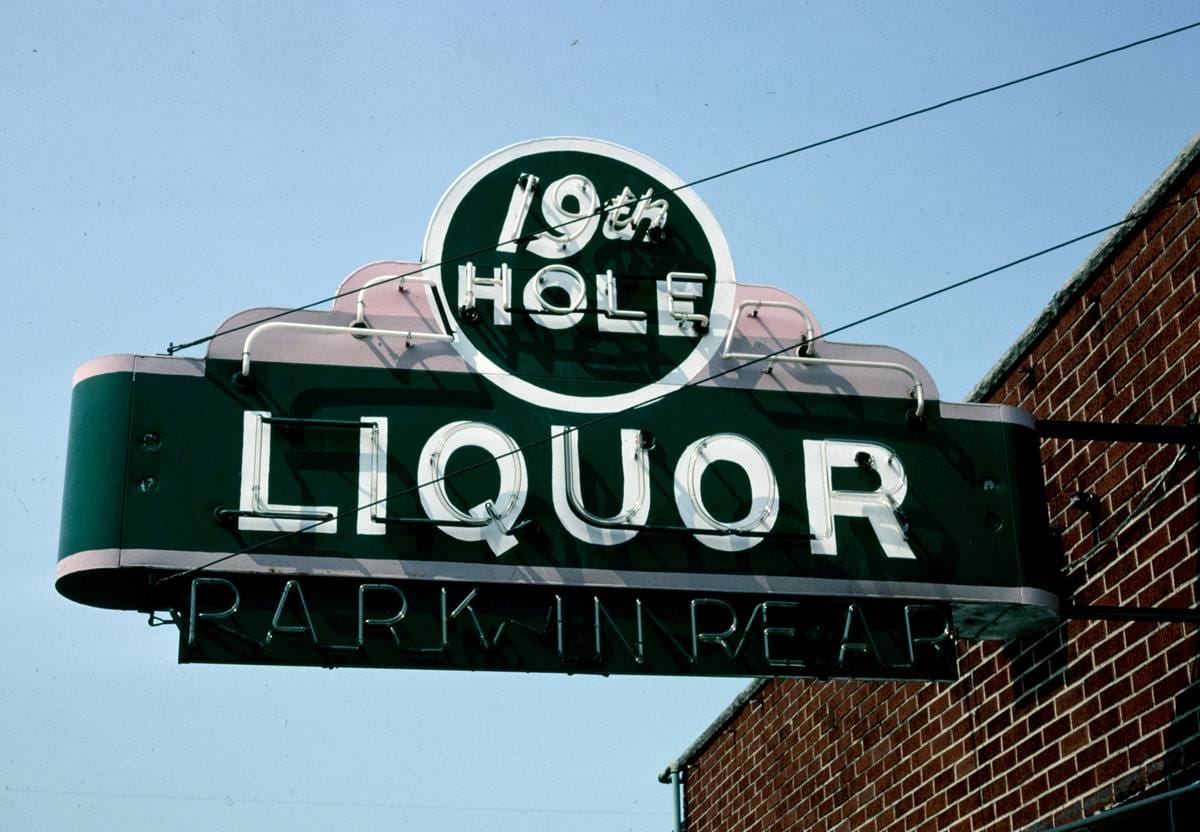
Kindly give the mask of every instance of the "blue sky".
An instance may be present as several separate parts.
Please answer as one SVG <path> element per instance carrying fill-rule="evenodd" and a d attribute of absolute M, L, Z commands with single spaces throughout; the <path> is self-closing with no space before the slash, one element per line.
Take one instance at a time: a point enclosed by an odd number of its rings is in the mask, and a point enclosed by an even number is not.
<path fill-rule="evenodd" d="M 575 134 L 614 141 L 649 155 L 688 180 L 1200 19 L 1196 2 L 624 4 L 8 3 L 0 11 L 0 268 L 12 315 L 0 332 L 8 389 L 3 399 L 0 630 L 0 827 L 25 829 L 269 827 L 540 830 L 662 830 L 670 825 L 669 790 L 654 779 L 744 685 L 736 680 L 582 678 L 491 674 L 176 666 L 174 634 L 137 616 L 75 606 L 52 591 L 72 369 L 104 353 L 153 353 L 205 334 L 245 307 L 298 305 L 331 294 L 344 275 L 372 260 L 417 258 L 427 221 L 444 189 L 479 157 L 523 138 Z M 1199 30 L 701 186 L 699 190 L 727 234 L 739 280 L 781 286 L 807 302 L 826 329 L 1118 219 L 1200 128 Z M 1077 246 L 838 337 L 905 348 L 931 371 L 946 399 L 962 398 L 1099 241 Z"/>

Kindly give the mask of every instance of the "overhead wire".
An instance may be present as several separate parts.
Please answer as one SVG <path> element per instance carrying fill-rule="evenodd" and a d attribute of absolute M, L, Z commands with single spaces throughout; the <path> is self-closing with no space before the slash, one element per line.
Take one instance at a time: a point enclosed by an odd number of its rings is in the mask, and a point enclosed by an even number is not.
<path fill-rule="evenodd" d="M 805 338 L 772 351 L 689 381 L 679 386 L 679 390 L 696 387 L 798 350 L 814 342 L 903 310 L 1063 249 L 1082 241 L 1136 222 L 1165 207 L 1182 204 L 1200 195 L 1200 189 L 1183 197 L 1131 214 L 1120 220 L 1092 230 L 890 306 L 833 328 L 811 338 Z M 236 557 L 262 549 L 335 521 L 384 504 L 391 500 L 464 474 L 507 457 L 527 451 L 553 441 L 572 431 L 581 431 L 634 411 L 653 406 L 678 391 L 672 388 L 642 403 L 595 416 L 581 424 L 533 441 L 472 464 L 447 472 L 443 475 L 388 494 L 376 500 L 313 522 L 306 526 L 263 540 L 232 553 L 225 554 L 200 565 L 169 574 L 151 583 L 151 592 L 163 583 L 199 573 Z"/>
<path fill-rule="evenodd" d="M 851 130 L 831 136 L 736 166 L 656 192 L 644 198 L 652 199 L 687 189 L 888 126 L 956 104 L 1035 80 L 1106 57 L 1186 32 L 1200 27 L 1199 21 L 1136 40 L 1077 59 L 922 107 Z M 219 337 L 237 332 L 355 294 L 359 288 L 336 293 L 303 305 L 284 310 L 179 344 L 170 343 L 165 352 L 169 355 L 207 343 Z M 376 286 L 399 280 L 492 251 L 500 245 L 519 244 L 530 241 L 543 232 L 533 232 L 425 264 L 410 272 L 377 282 Z M 550 232 L 601 215 L 608 209 L 602 204 L 592 212 L 546 228 Z"/>
<path fill-rule="evenodd" d="M 119 792 L 17 787 L 5 785 L 0 793 L 66 797 L 180 801 L 212 803 L 310 807 L 343 809 L 350 808 L 414 810 L 424 811 L 483 813 L 507 813 L 563 815 L 663 817 L 668 813 L 642 810 L 631 810 L 575 808 L 482 806 L 459 804 L 431 804 L 371 801 L 252 798 L 226 796 L 128 792 Z"/>

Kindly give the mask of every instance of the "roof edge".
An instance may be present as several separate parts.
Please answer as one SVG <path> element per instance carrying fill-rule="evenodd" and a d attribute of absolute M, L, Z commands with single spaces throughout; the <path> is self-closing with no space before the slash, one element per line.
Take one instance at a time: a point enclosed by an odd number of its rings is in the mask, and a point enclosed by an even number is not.
<path fill-rule="evenodd" d="M 741 711 L 746 704 L 762 689 L 770 679 L 766 677 L 760 677 L 752 680 L 730 703 L 688 748 L 680 756 L 670 763 L 658 777 L 660 783 L 669 783 L 671 774 L 683 770 L 690 765 L 691 761 L 706 749 L 709 744 L 714 740 Z"/>
<path fill-rule="evenodd" d="M 1175 183 L 1186 169 L 1200 156 L 1200 132 L 1191 140 L 1129 210 L 1118 227 L 1114 228 L 1081 264 L 1056 293 L 1047 305 L 1004 354 L 967 395 L 966 401 L 982 401 L 994 392 L 1024 356 L 1045 334 L 1066 309 L 1089 284 L 1116 249 L 1131 237 L 1154 206 Z"/>

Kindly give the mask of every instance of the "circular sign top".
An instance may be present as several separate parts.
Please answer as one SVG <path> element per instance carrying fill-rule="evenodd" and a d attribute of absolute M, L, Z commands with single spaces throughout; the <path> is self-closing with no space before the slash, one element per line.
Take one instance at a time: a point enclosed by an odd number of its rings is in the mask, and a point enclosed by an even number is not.
<path fill-rule="evenodd" d="M 680 178 L 643 155 L 610 143 L 580 138 L 545 138 L 516 144 L 485 157 L 453 182 L 435 210 L 424 240 L 422 261 L 431 265 L 447 312 L 454 322 L 455 346 L 471 368 L 487 375 L 505 390 L 532 403 L 564 411 L 599 413 L 635 406 L 696 377 L 718 351 L 730 322 L 735 286 L 732 262 L 724 235 L 708 208 Z"/>

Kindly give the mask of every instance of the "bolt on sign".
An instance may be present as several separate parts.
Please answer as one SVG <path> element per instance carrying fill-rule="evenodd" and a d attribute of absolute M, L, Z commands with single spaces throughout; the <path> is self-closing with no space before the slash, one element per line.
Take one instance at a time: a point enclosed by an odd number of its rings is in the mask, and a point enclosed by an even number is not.
<path fill-rule="evenodd" d="M 110 356 L 82 364 L 75 376 L 57 586 L 66 597 L 97 606 L 164 613 L 179 627 L 179 661 L 601 673 L 947 679 L 955 677 L 953 639 L 1005 638 L 1042 631 L 1058 619 L 1033 419 L 1010 406 L 943 403 L 924 368 L 896 349 L 824 341 L 812 311 L 781 289 L 738 284 L 725 237 L 706 205 L 678 177 L 639 153 L 595 140 L 557 138 L 520 143 L 487 157 L 455 181 L 432 214 L 420 262 L 378 262 L 350 274 L 329 311 L 248 309 L 222 324 L 203 358 Z"/>

